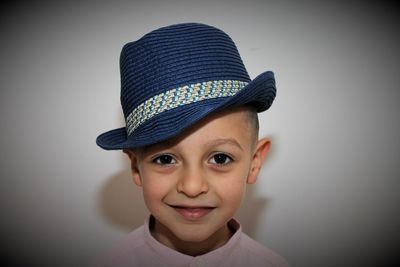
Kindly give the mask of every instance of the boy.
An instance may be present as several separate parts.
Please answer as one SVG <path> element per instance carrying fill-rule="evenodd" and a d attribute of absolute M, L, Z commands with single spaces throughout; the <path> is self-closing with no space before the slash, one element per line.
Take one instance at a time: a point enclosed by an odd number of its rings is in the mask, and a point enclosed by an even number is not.
<path fill-rule="evenodd" d="M 128 237 L 99 261 L 98 266 L 255 266 L 288 266 L 284 259 L 242 233 L 240 225 L 233 217 L 244 196 L 246 184 L 254 183 L 271 144 L 268 139 L 258 139 L 258 122 L 257 113 L 269 108 L 275 97 L 275 80 L 272 72 L 264 72 L 255 79 L 250 80 L 236 47 L 230 37 L 220 30 L 210 26 L 194 23 L 184 23 L 161 28 L 147 34 L 137 41 L 126 44 L 122 50 L 120 59 L 121 79 L 121 102 L 127 126 L 107 132 L 97 137 L 97 144 L 106 150 L 121 149 L 130 157 L 133 179 L 136 185 L 142 187 L 145 203 L 151 214 L 143 226 L 130 233 Z"/>

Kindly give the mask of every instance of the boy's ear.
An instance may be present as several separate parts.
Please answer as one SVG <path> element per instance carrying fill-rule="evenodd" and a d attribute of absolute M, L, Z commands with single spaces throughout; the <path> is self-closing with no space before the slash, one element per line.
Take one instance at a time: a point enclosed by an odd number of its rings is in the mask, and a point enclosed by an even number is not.
<path fill-rule="evenodd" d="M 136 185 L 140 187 L 142 186 L 142 181 L 139 170 L 138 165 L 138 159 L 136 154 L 131 150 L 127 149 L 128 150 L 123 150 L 124 153 L 127 154 L 131 162 L 131 170 L 133 179 Z"/>
<path fill-rule="evenodd" d="M 247 178 L 247 182 L 248 184 L 252 184 L 256 182 L 257 178 L 258 175 L 260 171 L 264 161 L 268 153 L 270 148 L 271 142 L 268 138 L 263 138 L 258 141 L 256 145 L 255 151 L 254 151 L 252 160 L 251 164 L 251 168 L 249 174 Z"/>

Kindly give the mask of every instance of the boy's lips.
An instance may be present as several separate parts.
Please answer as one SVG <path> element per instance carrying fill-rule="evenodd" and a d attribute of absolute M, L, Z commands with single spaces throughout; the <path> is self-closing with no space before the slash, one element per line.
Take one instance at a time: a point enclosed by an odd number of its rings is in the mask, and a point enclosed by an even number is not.
<path fill-rule="evenodd" d="M 208 206 L 195 206 L 177 205 L 168 205 L 172 208 L 185 218 L 190 220 L 202 218 L 203 217 L 210 213 L 216 207 Z"/>

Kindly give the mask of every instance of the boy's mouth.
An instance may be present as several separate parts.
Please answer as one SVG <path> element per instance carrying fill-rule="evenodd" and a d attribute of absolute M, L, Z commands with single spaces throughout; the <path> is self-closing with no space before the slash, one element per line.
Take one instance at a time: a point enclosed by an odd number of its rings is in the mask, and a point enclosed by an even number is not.
<path fill-rule="evenodd" d="M 202 218 L 203 217 L 210 213 L 216 207 L 204 206 L 193 206 L 175 205 L 168 205 L 172 208 L 185 218 L 190 220 Z"/>

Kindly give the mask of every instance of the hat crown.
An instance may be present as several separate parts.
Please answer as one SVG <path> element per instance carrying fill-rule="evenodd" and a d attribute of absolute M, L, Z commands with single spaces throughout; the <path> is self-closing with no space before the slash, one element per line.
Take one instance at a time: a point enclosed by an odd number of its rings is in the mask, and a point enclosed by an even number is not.
<path fill-rule="evenodd" d="M 125 118 L 139 105 L 150 98 L 172 89 L 192 84 L 211 81 L 230 80 L 249 82 L 250 78 L 245 68 L 236 46 L 230 37 L 221 30 L 207 25 L 195 23 L 186 23 L 161 28 L 147 34 L 137 41 L 126 44 L 122 50 L 120 58 L 121 82 L 121 103 Z"/>

